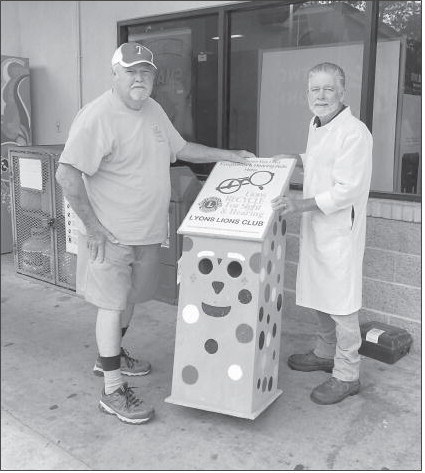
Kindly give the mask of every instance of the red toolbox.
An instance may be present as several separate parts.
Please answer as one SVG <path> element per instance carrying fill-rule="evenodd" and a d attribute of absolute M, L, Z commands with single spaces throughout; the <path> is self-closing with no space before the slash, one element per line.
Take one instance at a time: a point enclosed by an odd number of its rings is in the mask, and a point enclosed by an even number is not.
<path fill-rule="evenodd" d="M 413 340 L 411 336 L 406 330 L 376 321 L 372 321 L 360 325 L 362 340 L 362 344 L 359 350 L 359 354 L 390 364 L 394 363 L 409 352 Z"/>

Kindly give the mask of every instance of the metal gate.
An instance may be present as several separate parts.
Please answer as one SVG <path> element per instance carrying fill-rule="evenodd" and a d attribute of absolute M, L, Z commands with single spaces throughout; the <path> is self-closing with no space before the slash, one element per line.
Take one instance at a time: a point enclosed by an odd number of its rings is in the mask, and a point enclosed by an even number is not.
<path fill-rule="evenodd" d="M 76 255 L 66 251 L 65 209 L 63 196 L 60 186 L 56 183 L 55 175 L 62 146 L 34 146 L 28 147 L 10 148 L 9 153 L 9 161 L 11 165 L 12 221 L 13 230 L 15 266 L 18 273 L 58 285 L 75 291 L 75 279 Z"/>

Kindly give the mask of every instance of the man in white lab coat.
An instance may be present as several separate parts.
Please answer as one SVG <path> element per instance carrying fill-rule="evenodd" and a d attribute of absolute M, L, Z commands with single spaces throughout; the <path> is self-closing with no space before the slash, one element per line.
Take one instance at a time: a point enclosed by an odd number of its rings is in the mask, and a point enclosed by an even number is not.
<path fill-rule="evenodd" d="M 338 65 L 322 62 L 308 72 L 308 101 L 310 109 L 315 116 L 311 121 L 306 152 L 301 156 L 304 169 L 303 199 L 278 197 L 272 201 L 273 208 L 282 214 L 301 213 L 300 252 L 296 289 L 296 304 L 316 310 L 319 326 L 315 348 L 306 354 L 294 354 L 289 357 L 288 364 L 293 369 L 303 371 L 314 371 L 321 370 L 332 373 L 331 377 L 312 391 L 310 399 L 319 404 L 334 404 L 360 391 L 359 373 L 360 359 L 358 352 L 361 342 L 358 314 L 362 304 L 362 264 L 365 244 L 367 203 L 370 186 L 372 166 L 372 137 L 366 126 L 352 115 L 350 108 L 343 103 L 345 90 L 345 73 Z"/>

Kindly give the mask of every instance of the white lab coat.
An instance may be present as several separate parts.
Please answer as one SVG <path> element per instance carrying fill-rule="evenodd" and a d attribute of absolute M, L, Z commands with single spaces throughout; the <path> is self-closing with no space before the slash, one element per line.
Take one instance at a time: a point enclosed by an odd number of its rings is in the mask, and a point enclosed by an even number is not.
<path fill-rule="evenodd" d="M 362 264 L 365 244 L 367 203 L 372 171 L 372 137 L 366 126 L 352 114 L 348 106 L 329 123 L 317 129 L 311 120 L 306 153 L 302 156 L 304 168 L 303 198 L 314 198 L 320 210 L 302 213 L 300 236 L 300 253 L 296 289 L 296 304 L 334 315 L 347 315 L 359 310 L 362 304 Z"/>

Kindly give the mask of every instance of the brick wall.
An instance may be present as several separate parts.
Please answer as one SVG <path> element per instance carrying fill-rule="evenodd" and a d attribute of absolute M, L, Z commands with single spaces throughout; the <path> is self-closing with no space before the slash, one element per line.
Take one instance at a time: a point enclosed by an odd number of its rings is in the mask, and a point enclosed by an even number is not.
<path fill-rule="evenodd" d="M 412 351 L 417 352 L 421 349 L 421 224 L 376 217 L 368 217 L 366 245 L 363 267 L 363 307 L 360 312 L 360 321 L 364 322 L 373 320 L 387 323 L 408 330 L 414 340 Z M 285 296 L 284 317 L 291 319 L 287 325 L 293 332 L 310 333 L 315 329 L 313 311 L 295 305 L 295 282 L 299 253 L 299 236 L 300 216 L 292 216 L 287 219 L 287 239 L 284 286 L 285 290 Z"/>

